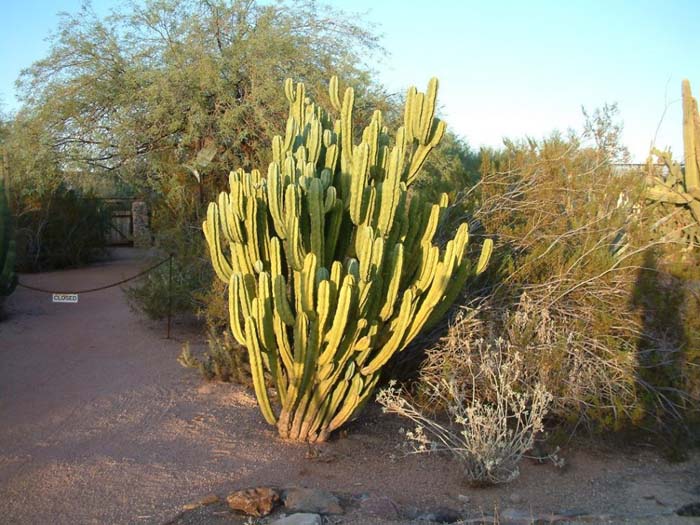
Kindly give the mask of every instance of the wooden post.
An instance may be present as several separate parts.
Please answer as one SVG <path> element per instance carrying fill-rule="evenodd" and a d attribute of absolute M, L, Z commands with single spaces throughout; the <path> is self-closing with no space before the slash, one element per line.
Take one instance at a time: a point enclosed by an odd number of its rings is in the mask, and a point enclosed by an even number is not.
<path fill-rule="evenodd" d="M 170 254 L 169 259 L 169 269 L 168 302 L 167 327 L 167 334 L 166 339 L 171 339 L 171 328 L 172 306 L 172 283 L 173 261 L 173 254 Z"/>

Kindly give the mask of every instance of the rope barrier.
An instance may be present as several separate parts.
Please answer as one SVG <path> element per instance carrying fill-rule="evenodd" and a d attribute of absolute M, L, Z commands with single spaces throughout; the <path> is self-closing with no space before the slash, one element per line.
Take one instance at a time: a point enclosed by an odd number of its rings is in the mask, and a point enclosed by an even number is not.
<path fill-rule="evenodd" d="M 173 256 L 172 253 L 169 257 L 138 273 L 132 276 L 114 283 L 97 287 L 75 291 L 59 291 L 28 285 L 18 281 L 17 286 L 33 291 L 55 295 L 77 295 L 100 291 L 119 286 L 143 276 L 158 268 L 166 263 L 169 263 L 168 292 L 167 332 L 166 338 L 170 339 L 171 333 L 172 299 Z"/>
<path fill-rule="evenodd" d="M 83 294 L 95 292 L 118 286 L 141 277 L 172 260 L 172 256 L 167 258 L 133 276 L 108 285 L 75 291 L 62 291 L 46 289 L 25 284 L 20 281 L 17 284 L 17 286 L 34 291 L 51 294 Z"/>

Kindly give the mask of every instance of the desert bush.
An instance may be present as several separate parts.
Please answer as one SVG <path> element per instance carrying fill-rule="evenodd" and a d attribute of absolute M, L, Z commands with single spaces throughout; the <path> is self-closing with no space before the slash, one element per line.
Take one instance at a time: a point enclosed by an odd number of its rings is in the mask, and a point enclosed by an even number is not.
<path fill-rule="evenodd" d="M 170 307 L 173 314 L 196 314 L 203 305 L 202 301 L 207 295 L 212 279 L 211 267 L 206 258 L 206 247 L 201 235 L 202 206 L 201 197 L 194 178 L 186 174 L 180 174 L 161 181 L 155 191 L 159 197 L 152 201 L 151 227 L 154 233 L 156 255 L 153 261 L 156 262 L 172 254 L 173 258 L 173 272 L 171 284 L 168 264 L 164 265 L 149 273 L 135 285 L 125 290 L 131 307 L 153 319 L 160 319 L 167 316 Z"/>
<path fill-rule="evenodd" d="M 17 282 L 17 277 L 15 272 L 16 250 L 16 245 L 13 219 L 6 194 L 4 175 L 2 168 L 0 166 L 0 316 L 2 316 L 2 307 L 5 297 L 11 294 L 15 289 Z"/>
<path fill-rule="evenodd" d="M 21 210 L 17 217 L 17 260 L 18 268 L 23 271 L 40 271 L 84 265 L 104 255 L 110 226 L 110 210 L 92 194 L 68 187 L 65 183 L 61 183 L 38 194 L 26 196 L 23 200 Z"/>
<path fill-rule="evenodd" d="M 524 357 L 503 338 L 479 339 L 453 339 L 450 353 L 451 365 L 443 369 L 440 374 L 424 374 L 422 386 L 434 406 L 443 406 L 449 415 L 449 422 L 442 422 L 426 413 L 420 404 L 413 403 L 406 394 L 397 389 L 393 381 L 376 396 L 384 411 L 409 418 L 417 426 L 406 434 L 417 452 L 445 450 L 454 455 L 463 465 L 466 479 L 475 484 L 493 484 L 513 481 L 519 474 L 518 465 L 524 454 L 534 446 L 536 435 L 543 430 L 543 422 L 549 408 L 552 397 L 541 382 L 531 383 L 529 373 L 524 366 Z M 455 324 L 460 330 L 471 323 L 459 319 Z"/>
<path fill-rule="evenodd" d="M 619 429 L 628 425 L 661 426 L 683 419 L 698 403 L 690 387 L 698 373 L 692 352 L 698 346 L 697 333 L 689 327 L 693 297 L 684 291 L 688 284 L 671 278 L 663 258 L 677 246 L 656 237 L 650 227 L 651 216 L 644 204 L 644 173 L 617 171 L 611 161 L 621 156 L 616 130 L 605 130 L 612 122 L 609 109 L 596 113 L 587 127 L 595 143 L 587 147 L 584 137 L 555 135 L 543 141 L 506 142 L 505 150 L 482 152 L 481 180 L 463 192 L 455 216 L 469 215 L 473 233 L 493 232 L 496 244 L 495 257 L 481 281 L 480 305 L 470 327 L 461 322 L 450 328 L 448 336 L 427 354 L 420 381 L 430 386 L 448 377 L 469 378 L 468 370 L 453 372 L 463 366 L 454 356 L 454 341 L 502 338 L 522 357 L 525 375 L 533 384 L 541 383 L 552 396 L 551 413 L 559 420 L 590 428 Z"/>
<path fill-rule="evenodd" d="M 206 332 L 207 348 L 202 356 L 194 356 L 188 344 L 184 347 L 178 359 L 181 365 L 198 370 L 205 379 L 239 383 L 248 386 L 252 386 L 247 351 L 232 338 L 229 326 L 229 316 L 226 286 L 219 279 L 214 279 L 210 287 L 197 296 L 200 306 L 197 312 L 198 317 L 203 320 Z"/>
<path fill-rule="evenodd" d="M 189 343 L 184 344 L 177 361 L 184 367 L 198 370 L 205 379 L 237 383 L 251 386 L 250 375 L 250 368 L 244 348 L 234 342 L 228 332 L 223 332 L 220 337 L 210 333 L 207 340 L 208 348 L 203 357 L 197 357 L 192 354 Z"/>

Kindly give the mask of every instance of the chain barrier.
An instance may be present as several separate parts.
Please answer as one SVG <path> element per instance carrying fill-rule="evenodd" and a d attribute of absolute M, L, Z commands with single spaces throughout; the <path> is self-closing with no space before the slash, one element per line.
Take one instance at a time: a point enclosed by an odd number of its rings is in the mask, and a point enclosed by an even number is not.
<path fill-rule="evenodd" d="M 169 290 L 168 297 L 168 306 L 167 339 L 170 339 L 172 302 L 172 263 L 173 257 L 172 253 L 169 257 L 136 274 L 132 276 L 110 284 L 97 287 L 74 291 L 54 290 L 25 284 L 20 281 L 17 282 L 17 286 L 26 289 L 37 292 L 55 295 L 80 295 L 104 290 L 119 286 L 136 279 L 140 278 L 162 266 L 169 262 L 169 279 L 168 286 Z"/>
<path fill-rule="evenodd" d="M 136 279 L 145 275 L 170 261 L 172 257 L 169 257 L 133 276 L 108 285 L 75 291 L 66 291 L 52 290 L 28 285 L 18 281 L 17 286 L 34 291 L 51 294 L 83 294 L 95 292 L 108 289 L 114 287 L 119 286 L 128 282 Z"/>

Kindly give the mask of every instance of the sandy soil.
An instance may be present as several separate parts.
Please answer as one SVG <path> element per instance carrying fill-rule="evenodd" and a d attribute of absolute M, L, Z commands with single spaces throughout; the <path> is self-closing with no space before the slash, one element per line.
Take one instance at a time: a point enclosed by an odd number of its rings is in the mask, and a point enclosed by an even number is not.
<path fill-rule="evenodd" d="M 465 507 L 458 495 L 468 496 L 466 507 L 472 514 L 510 506 L 542 513 L 567 509 L 631 516 L 632 523 L 644 516 L 661 516 L 686 503 L 700 500 L 700 455 L 694 454 L 689 461 L 670 465 L 652 451 L 633 446 L 621 451 L 562 450 L 567 468 L 524 462 L 521 477 L 509 486 L 474 490 L 463 483 L 458 463 L 442 457 L 403 456 L 398 449 L 400 421 L 372 407 L 340 437 L 318 450 L 279 441 L 258 413 L 253 396 L 240 386 L 203 382 L 198 375 L 175 362 L 183 341 L 190 340 L 196 352 L 203 344 L 191 327 L 175 324 L 172 339 L 165 340 L 165 323 L 148 322 L 131 312 L 119 287 L 81 296 L 79 304 L 52 304 L 50 296 L 19 288 L 5 305 L 9 318 L 0 323 L 0 523 L 37 524 L 164 523 L 176 515 L 183 505 L 213 491 L 223 497 L 230 491 L 257 485 L 316 487 L 351 494 L 368 493 L 388 496 L 404 507 Z M 143 265 L 140 252 L 122 248 L 112 260 L 83 269 L 22 276 L 24 283 L 47 287 L 82 288 L 113 282 L 137 272 Z"/>

